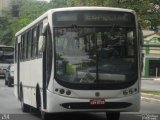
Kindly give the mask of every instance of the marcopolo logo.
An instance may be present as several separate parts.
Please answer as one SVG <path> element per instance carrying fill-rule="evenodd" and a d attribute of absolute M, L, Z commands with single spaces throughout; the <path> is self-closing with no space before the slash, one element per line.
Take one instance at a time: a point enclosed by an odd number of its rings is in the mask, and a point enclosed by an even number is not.
<path fill-rule="evenodd" d="M 160 116 L 153 114 L 143 114 L 142 116 L 142 120 L 160 120 Z"/>

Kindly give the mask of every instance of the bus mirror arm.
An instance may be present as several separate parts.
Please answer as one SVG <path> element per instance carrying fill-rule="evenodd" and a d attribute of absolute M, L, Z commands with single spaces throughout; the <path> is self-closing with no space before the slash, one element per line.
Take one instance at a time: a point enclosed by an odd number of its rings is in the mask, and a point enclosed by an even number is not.
<path fill-rule="evenodd" d="M 140 44 L 143 48 L 144 43 L 143 38 L 143 33 L 140 25 L 138 25 L 138 37 L 140 41 Z"/>
<path fill-rule="evenodd" d="M 45 46 L 46 42 L 46 32 L 48 27 L 48 23 L 44 23 L 42 31 L 42 34 L 39 38 L 38 48 L 39 52 L 44 52 L 45 50 L 45 48 L 46 44 Z"/>
<path fill-rule="evenodd" d="M 42 36 L 39 37 L 39 39 L 38 48 L 39 52 L 44 52 L 45 48 L 45 45 L 46 37 L 42 35 Z"/>
<path fill-rule="evenodd" d="M 44 23 L 42 31 L 42 35 L 45 36 L 45 34 L 49 25 L 49 23 Z"/>

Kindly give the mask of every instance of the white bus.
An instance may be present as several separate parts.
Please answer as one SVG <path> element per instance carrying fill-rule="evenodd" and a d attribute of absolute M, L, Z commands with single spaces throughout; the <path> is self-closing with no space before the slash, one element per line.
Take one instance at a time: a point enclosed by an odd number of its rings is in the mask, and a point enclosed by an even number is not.
<path fill-rule="evenodd" d="M 24 112 L 27 112 L 31 106 L 40 110 L 42 114 L 42 118 L 46 120 L 47 113 L 72 112 L 91 112 L 106 112 L 107 120 L 119 120 L 120 112 L 139 111 L 140 107 L 140 96 L 141 58 L 141 51 L 142 33 L 138 25 L 135 11 L 126 9 L 102 7 L 70 7 L 68 8 L 64 8 L 52 9 L 48 11 L 18 32 L 16 33 L 15 56 L 15 94 L 20 101 Z"/>
<path fill-rule="evenodd" d="M 13 64 L 14 60 L 14 47 L 12 46 L 0 45 L 0 76 L 3 76 L 4 78 L 6 70 L 9 65 L 12 64 Z"/>

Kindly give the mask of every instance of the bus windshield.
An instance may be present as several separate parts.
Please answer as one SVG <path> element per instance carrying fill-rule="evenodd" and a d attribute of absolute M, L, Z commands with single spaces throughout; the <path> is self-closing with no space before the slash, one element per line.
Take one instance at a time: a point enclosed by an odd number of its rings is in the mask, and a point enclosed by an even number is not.
<path fill-rule="evenodd" d="M 73 12 L 66 14 L 62 12 L 55 14 L 53 20 L 54 25 L 55 57 L 55 76 L 56 80 L 61 81 L 62 84 L 65 83 L 71 84 L 72 82 L 75 86 L 77 84 L 81 86 L 85 84 L 100 85 L 106 85 L 110 84 L 113 85 L 117 84 L 121 84 L 120 86 L 124 84 L 132 83 L 136 81 L 138 77 L 138 61 L 137 35 L 134 15 L 129 13 L 121 12 L 112 12 L 110 11 L 105 14 L 105 12 L 98 11 L 92 12 Z"/>
<path fill-rule="evenodd" d="M 14 55 L 14 48 L 12 47 L 0 47 L 0 63 L 7 63 L 8 64 L 9 63 L 13 63 Z"/>
<path fill-rule="evenodd" d="M 84 28 L 55 28 L 55 32 L 56 62 L 56 75 L 59 80 L 75 83 L 83 84 L 84 83 L 94 83 L 98 82 L 107 83 L 119 83 L 129 81 L 133 79 L 137 76 L 137 65 L 136 58 L 137 60 L 136 49 L 136 33 L 134 28 L 113 27 L 103 28 L 99 27 L 93 28 L 88 28 L 82 27 Z"/>

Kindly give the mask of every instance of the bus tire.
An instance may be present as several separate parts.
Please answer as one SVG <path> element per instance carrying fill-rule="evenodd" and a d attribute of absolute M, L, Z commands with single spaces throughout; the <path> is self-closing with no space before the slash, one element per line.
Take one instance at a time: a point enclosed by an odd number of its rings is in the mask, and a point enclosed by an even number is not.
<path fill-rule="evenodd" d="M 8 78 L 8 87 L 11 87 L 12 85 L 10 80 Z"/>
<path fill-rule="evenodd" d="M 36 90 L 36 100 L 37 110 L 41 111 L 41 97 L 40 92 L 39 85 L 37 85 Z"/>
<path fill-rule="evenodd" d="M 21 108 L 23 112 L 29 112 L 30 110 L 30 106 L 24 103 L 24 99 L 22 87 L 21 85 L 20 92 L 20 96 L 21 100 L 20 98 L 21 106 Z"/>
<path fill-rule="evenodd" d="M 48 114 L 42 110 L 41 97 L 39 85 L 37 85 L 36 90 L 36 98 L 37 110 L 40 111 L 41 117 L 42 120 L 47 120 Z"/>
<path fill-rule="evenodd" d="M 120 112 L 115 112 L 111 113 L 113 112 L 109 113 L 111 112 L 107 113 L 106 111 L 106 115 L 107 119 L 105 120 L 119 120 L 120 116 Z"/>
<path fill-rule="evenodd" d="M 8 81 L 5 80 L 5 85 L 8 85 Z"/>

